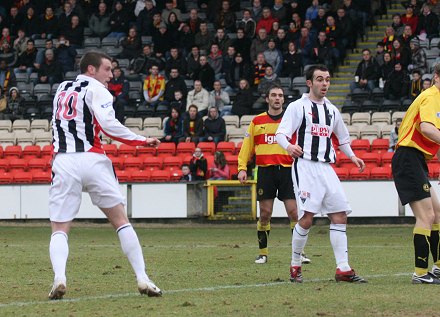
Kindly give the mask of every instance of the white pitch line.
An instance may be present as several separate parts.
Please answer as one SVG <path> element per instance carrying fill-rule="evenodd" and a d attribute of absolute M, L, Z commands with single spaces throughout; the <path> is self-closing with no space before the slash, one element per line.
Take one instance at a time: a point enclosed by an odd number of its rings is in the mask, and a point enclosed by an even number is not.
<path fill-rule="evenodd" d="M 0 308 L 23 307 L 28 306 L 49 304 L 52 305 L 66 303 L 71 303 L 104 299 L 121 298 L 135 296 L 139 296 L 139 293 L 121 293 L 119 294 L 110 294 L 98 296 L 84 297 L 65 299 L 58 301 L 48 301 L 50 300 L 40 301 L 16 302 L 0 304 Z M 241 289 L 248 288 L 267 287 L 292 284 L 290 281 L 283 281 L 281 282 L 273 282 L 256 284 L 234 285 L 222 285 L 209 287 L 193 288 L 188 288 L 172 290 L 163 291 L 164 295 L 188 292 L 213 292 L 226 289 Z M 410 273 L 397 273 L 395 274 L 381 274 L 365 276 L 365 278 L 370 279 L 388 277 L 393 277 L 410 276 Z M 315 279 L 305 280 L 304 283 L 325 282 L 331 280 L 328 278 L 317 278 Z"/>

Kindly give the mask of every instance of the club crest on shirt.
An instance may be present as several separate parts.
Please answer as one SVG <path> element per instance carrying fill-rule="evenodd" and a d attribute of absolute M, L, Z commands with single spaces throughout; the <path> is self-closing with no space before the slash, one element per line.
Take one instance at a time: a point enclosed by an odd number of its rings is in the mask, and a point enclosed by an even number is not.
<path fill-rule="evenodd" d="M 101 105 L 101 108 L 107 108 L 111 106 L 112 106 L 112 102 L 108 102 L 108 103 Z"/>
<path fill-rule="evenodd" d="M 430 190 L 430 188 L 428 184 L 423 184 L 423 189 L 425 192 L 429 192 Z"/>
<path fill-rule="evenodd" d="M 304 204 L 306 200 L 310 198 L 310 193 L 306 191 L 299 191 L 298 194 L 298 196 L 303 204 Z"/>

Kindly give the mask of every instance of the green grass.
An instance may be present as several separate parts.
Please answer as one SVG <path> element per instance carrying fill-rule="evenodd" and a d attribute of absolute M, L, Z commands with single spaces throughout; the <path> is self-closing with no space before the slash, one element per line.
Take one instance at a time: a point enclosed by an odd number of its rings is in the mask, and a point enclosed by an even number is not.
<path fill-rule="evenodd" d="M 412 228 L 408 226 L 350 226 L 348 231 L 350 263 L 370 283 L 358 285 L 335 283 L 333 279 L 335 267 L 333 254 L 329 242 L 327 225 L 313 227 L 306 250 L 313 263 L 303 267 L 304 284 L 293 284 L 288 281 L 291 250 L 289 226 L 273 225 L 269 240 L 270 250 L 269 262 L 264 266 L 252 263 L 257 252 L 255 225 L 135 225 L 143 247 L 149 275 L 164 291 L 163 298 L 150 298 L 138 296 L 134 275 L 119 247 L 117 236 L 108 225 L 92 225 L 76 224 L 69 236 L 70 254 L 68 265 L 68 292 L 63 301 L 49 302 L 47 296 L 52 280 L 52 272 L 48 252 L 50 230 L 48 225 L 0 225 L 0 316 L 416 316 L 438 316 L 433 295 L 440 292 L 435 286 L 410 284 L 410 277 L 413 267 Z"/>

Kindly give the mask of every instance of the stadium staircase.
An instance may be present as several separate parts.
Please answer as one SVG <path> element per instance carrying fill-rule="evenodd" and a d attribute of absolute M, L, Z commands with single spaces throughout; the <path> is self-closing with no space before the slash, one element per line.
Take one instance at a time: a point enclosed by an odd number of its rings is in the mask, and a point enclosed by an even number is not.
<path fill-rule="evenodd" d="M 215 206 L 216 211 L 214 215 L 209 219 L 214 220 L 253 220 L 251 213 L 252 205 L 252 199 L 251 194 L 249 190 L 243 190 L 238 187 L 234 187 L 222 186 L 222 192 L 229 192 L 231 196 L 227 195 L 226 199 L 219 199 L 219 202 Z"/>
<path fill-rule="evenodd" d="M 393 0 L 390 8 L 388 5 L 387 10 L 387 15 L 377 16 L 376 18 L 377 26 L 368 27 L 365 39 L 365 41 L 359 41 L 356 50 L 348 54 L 344 65 L 339 66 L 332 79 L 332 84 L 327 96 L 340 110 L 345 100 L 349 98 L 350 90 L 350 83 L 354 80 L 354 76 L 358 64 L 361 60 L 362 57 L 361 50 L 365 48 L 370 48 L 373 57 L 376 51 L 376 44 L 384 38 L 385 31 L 385 27 L 391 24 L 392 16 L 394 14 L 402 14 L 404 10 L 401 4 Z"/>

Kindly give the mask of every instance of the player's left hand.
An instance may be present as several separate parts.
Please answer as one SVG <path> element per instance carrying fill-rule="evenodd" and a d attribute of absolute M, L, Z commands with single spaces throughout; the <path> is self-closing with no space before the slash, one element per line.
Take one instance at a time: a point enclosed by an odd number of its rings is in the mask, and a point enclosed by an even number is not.
<path fill-rule="evenodd" d="M 157 147 L 159 146 L 161 142 L 156 138 L 147 138 L 146 140 L 146 144 L 151 147 Z"/>
<path fill-rule="evenodd" d="M 359 172 L 363 172 L 363 171 L 365 168 L 365 164 L 363 160 L 355 156 L 352 156 L 351 159 L 354 164 L 359 168 Z"/>

